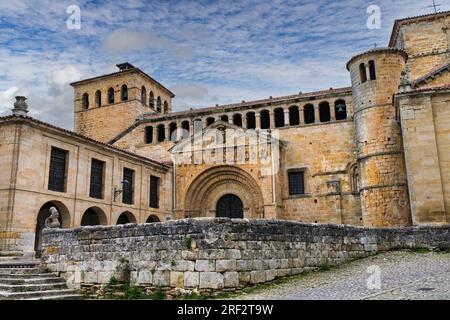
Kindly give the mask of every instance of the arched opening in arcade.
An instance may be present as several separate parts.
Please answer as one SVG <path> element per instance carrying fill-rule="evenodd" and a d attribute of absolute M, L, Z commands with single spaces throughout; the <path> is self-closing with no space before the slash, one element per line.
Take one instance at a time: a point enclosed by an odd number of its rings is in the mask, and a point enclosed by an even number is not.
<path fill-rule="evenodd" d="M 150 215 L 146 221 L 146 223 L 153 223 L 160 222 L 160 218 L 159 220 L 158 216 L 154 215 Z"/>
<path fill-rule="evenodd" d="M 127 211 L 125 212 L 123 212 L 119 217 L 116 224 L 118 225 L 123 224 L 136 223 L 136 219 L 134 215 L 131 212 Z"/>
<path fill-rule="evenodd" d="M 39 211 L 36 220 L 35 237 L 35 241 L 34 246 L 36 257 L 40 257 L 42 248 L 42 231 L 45 227 L 45 221 L 50 215 L 50 208 L 54 207 L 58 210 L 59 218 L 58 218 L 61 228 L 66 228 L 70 226 L 70 215 L 68 210 L 66 206 L 62 203 L 58 201 L 49 201 L 42 206 Z"/>
<path fill-rule="evenodd" d="M 88 209 L 84 212 L 84 213 L 81 220 L 81 226 L 89 226 L 102 225 L 106 225 L 107 221 L 105 213 L 100 209 L 96 207 L 92 207 Z"/>

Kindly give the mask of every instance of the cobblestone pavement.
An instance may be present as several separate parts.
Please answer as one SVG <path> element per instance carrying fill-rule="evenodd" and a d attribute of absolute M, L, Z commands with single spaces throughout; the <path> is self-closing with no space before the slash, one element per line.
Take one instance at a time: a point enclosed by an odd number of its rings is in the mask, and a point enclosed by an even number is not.
<path fill-rule="evenodd" d="M 298 277 L 281 284 L 275 284 L 265 289 L 257 289 L 250 293 L 244 293 L 234 298 L 262 300 L 267 299 L 281 300 L 350 299 L 445 299 L 450 300 L 450 253 L 421 253 L 405 251 L 398 251 L 385 253 L 359 260 L 321 272 L 313 272 L 302 277 Z M 368 289 L 367 282 L 368 278 L 376 274 L 377 268 L 372 266 L 378 266 L 381 278 L 381 289 Z M 369 281 L 373 286 L 377 281 Z"/>

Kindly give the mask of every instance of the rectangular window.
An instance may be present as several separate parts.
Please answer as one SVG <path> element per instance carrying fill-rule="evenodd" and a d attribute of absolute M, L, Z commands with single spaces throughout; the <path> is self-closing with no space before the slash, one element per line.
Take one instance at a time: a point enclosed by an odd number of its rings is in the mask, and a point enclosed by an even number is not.
<path fill-rule="evenodd" d="M 289 195 L 301 195 L 305 194 L 304 185 L 304 172 L 302 171 L 294 171 L 292 172 L 288 172 L 289 188 Z"/>
<path fill-rule="evenodd" d="M 122 182 L 123 189 L 122 198 L 122 202 L 126 204 L 133 204 L 133 192 L 134 180 L 133 182 L 134 175 L 134 171 L 130 169 L 124 167 L 123 172 L 123 184 Z"/>
<path fill-rule="evenodd" d="M 51 152 L 50 167 L 49 174 L 48 189 L 54 191 L 61 192 L 65 192 L 66 180 L 66 172 L 67 164 L 66 166 L 68 151 L 64 150 L 54 147 L 52 147 Z"/>
<path fill-rule="evenodd" d="M 89 196 L 93 198 L 102 199 L 103 197 L 104 167 L 104 163 L 105 162 L 94 159 L 92 159 L 91 166 L 90 187 L 90 191 Z"/>
<path fill-rule="evenodd" d="M 154 176 L 150 176 L 150 207 L 153 208 L 159 208 L 159 178 Z"/>

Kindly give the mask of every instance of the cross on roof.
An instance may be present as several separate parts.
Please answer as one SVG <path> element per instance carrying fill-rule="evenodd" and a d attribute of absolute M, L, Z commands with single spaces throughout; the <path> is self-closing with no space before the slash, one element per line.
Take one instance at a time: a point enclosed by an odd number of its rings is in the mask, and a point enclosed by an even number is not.
<path fill-rule="evenodd" d="M 432 0 L 433 4 L 430 6 L 427 7 L 429 8 L 433 8 L 435 13 L 438 13 L 438 7 L 442 6 L 442 4 L 436 4 L 435 0 Z"/>

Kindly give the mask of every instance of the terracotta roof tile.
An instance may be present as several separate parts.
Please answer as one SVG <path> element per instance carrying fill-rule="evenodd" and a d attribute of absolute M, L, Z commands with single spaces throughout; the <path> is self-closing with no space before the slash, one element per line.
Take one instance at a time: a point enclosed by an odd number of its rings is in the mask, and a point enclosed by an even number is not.
<path fill-rule="evenodd" d="M 144 115 L 144 119 L 163 119 L 168 117 L 185 116 L 190 114 L 205 113 L 224 110 L 239 108 L 248 106 L 248 107 L 260 104 L 273 103 L 281 102 L 294 99 L 299 99 L 317 96 L 322 96 L 332 94 L 351 93 L 352 90 L 351 87 L 345 87 L 343 88 L 332 89 L 313 92 L 290 95 L 258 100 L 248 101 L 239 103 L 223 105 L 195 109 L 169 113 L 170 114 L 162 114 L 150 113 Z"/>
<path fill-rule="evenodd" d="M 436 67 L 426 74 L 416 79 L 412 82 L 412 86 L 415 87 L 421 83 L 441 73 L 446 70 L 449 70 L 450 72 L 450 60 L 445 63 L 441 65 Z"/>
<path fill-rule="evenodd" d="M 6 116 L 0 117 L 0 122 L 4 122 L 18 120 L 22 120 L 30 122 L 56 130 L 62 133 L 70 135 L 90 142 L 96 144 L 121 152 L 133 157 L 139 158 L 148 162 L 152 162 L 154 164 L 165 167 L 170 167 L 170 162 L 159 161 L 133 153 L 131 152 L 103 142 L 96 140 L 84 135 L 59 127 L 50 124 L 36 119 L 28 116 L 8 115 L 10 116 Z"/>
<path fill-rule="evenodd" d="M 392 32 L 389 43 L 389 47 L 393 47 L 397 38 L 401 25 L 408 23 L 410 23 L 416 20 L 422 21 L 432 19 L 436 19 L 450 15 L 450 11 L 443 11 L 445 12 L 441 12 L 435 13 L 422 15 L 409 17 L 404 18 L 395 20 Z"/>
<path fill-rule="evenodd" d="M 400 96 L 417 93 L 430 92 L 443 91 L 450 90 L 450 84 L 446 84 L 446 85 L 431 87 L 424 88 L 420 88 L 414 89 L 410 91 L 402 93 L 397 93 L 396 96 Z"/>
<path fill-rule="evenodd" d="M 397 48 L 391 47 L 382 47 L 378 48 L 374 48 L 368 51 L 363 52 L 354 56 L 347 62 L 346 67 L 348 71 L 349 69 L 349 65 L 355 60 L 365 55 L 379 53 L 387 53 L 385 52 L 394 53 L 400 53 L 405 59 L 406 61 L 408 58 L 408 54 L 403 50 Z"/>

